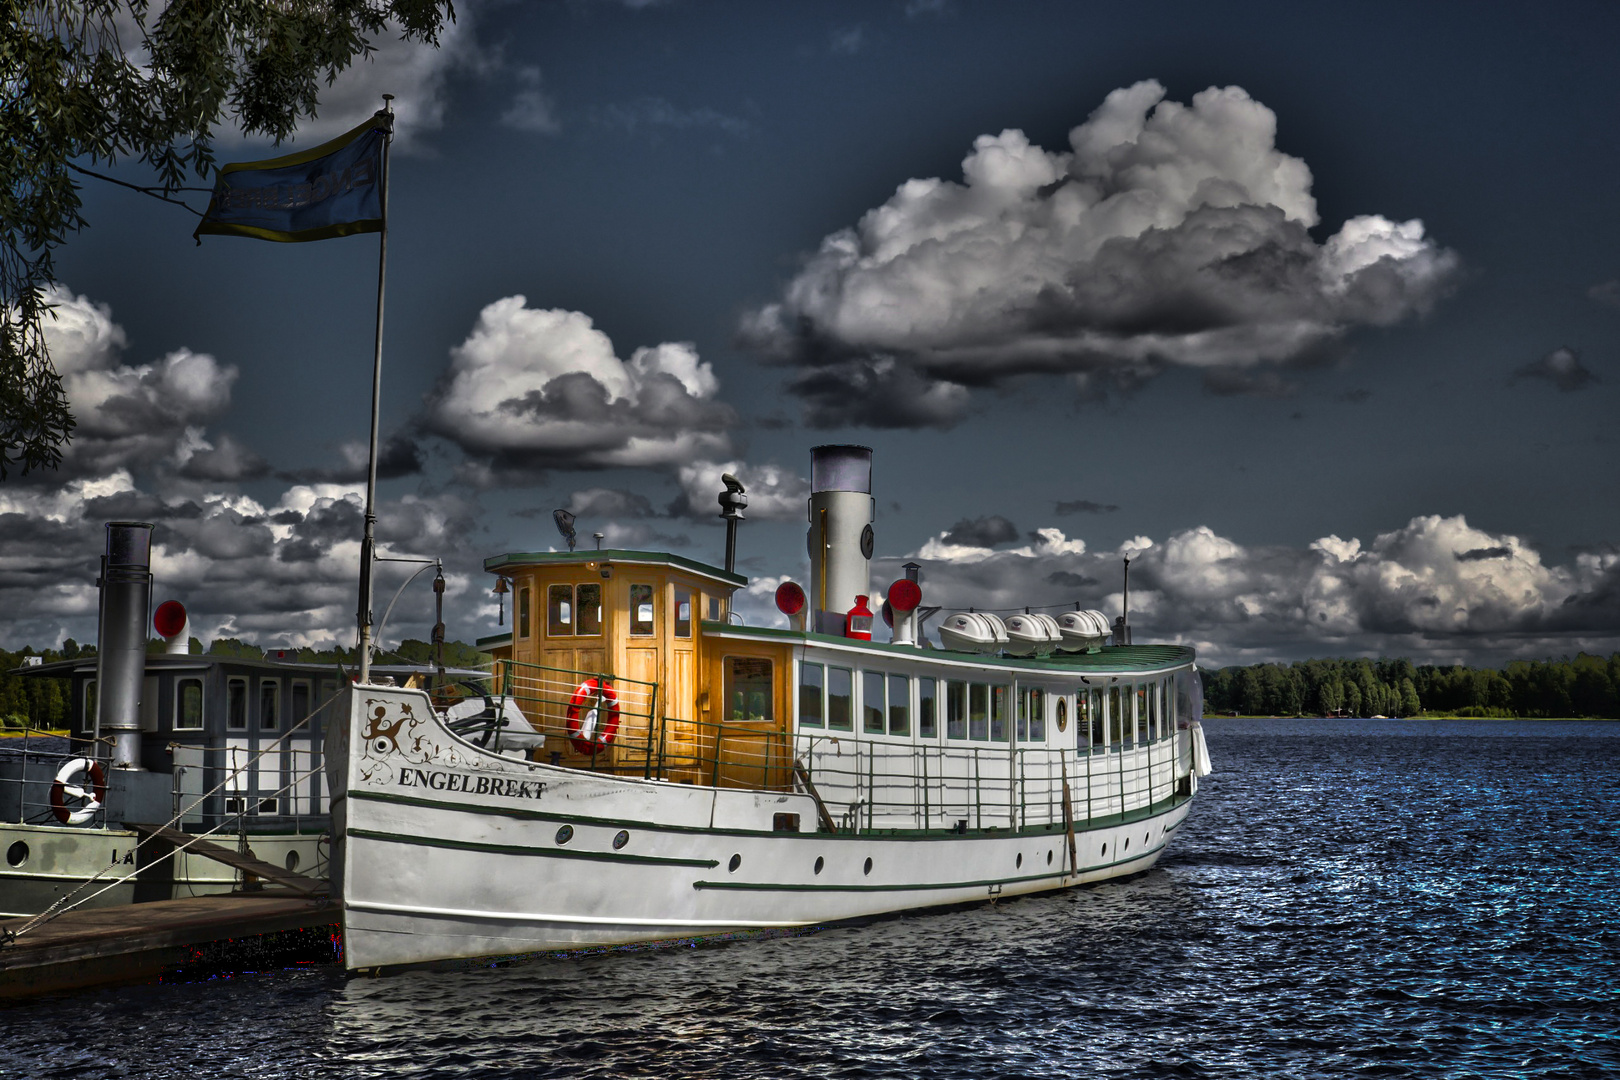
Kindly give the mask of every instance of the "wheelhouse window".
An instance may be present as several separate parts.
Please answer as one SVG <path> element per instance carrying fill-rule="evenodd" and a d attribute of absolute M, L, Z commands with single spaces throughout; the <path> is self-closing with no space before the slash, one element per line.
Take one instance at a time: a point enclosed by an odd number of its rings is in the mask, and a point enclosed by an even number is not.
<path fill-rule="evenodd" d="M 970 684 L 969 693 L 969 739 L 975 741 L 986 741 L 989 737 L 989 693 L 990 687 L 986 684 Z"/>
<path fill-rule="evenodd" d="M 726 723 L 747 723 L 770 722 L 774 719 L 773 700 L 773 662 L 768 659 L 743 657 L 727 657 L 725 661 Z"/>
<path fill-rule="evenodd" d="M 552 637 L 575 636 L 596 636 L 601 634 L 601 585 L 596 582 L 576 585 L 550 585 L 547 591 L 547 636 Z"/>
<path fill-rule="evenodd" d="M 888 675 L 888 734 L 892 736 L 905 736 L 910 734 L 910 681 L 907 676 L 897 675 Z"/>
<path fill-rule="evenodd" d="M 630 632 L 631 636 L 652 636 L 655 632 L 656 621 L 653 585 L 648 584 L 630 584 L 630 607 L 631 611 Z"/>
<path fill-rule="evenodd" d="M 1038 688 L 1026 688 L 1019 695 L 1016 729 L 1018 742 L 1045 741 L 1045 722 L 1044 715 L 1045 691 Z"/>
<path fill-rule="evenodd" d="M 1109 687 L 1108 712 L 1113 745 L 1128 748 L 1132 745 L 1130 717 L 1128 715 L 1130 701 L 1128 693 L 1122 694 L 1120 686 Z"/>
<path fill-rule="evenodd" d="M 873 734 L 883 734 L 885 730 L 885 708 L 884 675 L 879 672 L 864 671 L 862 675 L 862 698 L 863 732 Z"/>
<path fill-rule="evenodd" d="M 203 684 L 200 678 L 187 677 L 178 679 L 175 686 L 175 712 L 173 726 L 175 730 L 199 730 L 204 727 L 203 710 Z"/>
<path fill-rule="evenodd" d="M 918 677 L 918 734 L 924 738 L 938 738 L 937 697 L 937 683 L 933 677 Z"/>
<path fill-rule="evenodd" d="M 519 638 L 526 638 L 530 637 L 531 615 L 531 588 L 525 587 L 520 589 L 518 594 L 517 627 Z"/>
<path fill-rule="evenodd" d="M 248 681 L 244 678 L 230 678 L 227 682 L 227 703 L 226 724 L 227 730 L 240 731 L 246 730 L 248 726 Z"/>
<path fill-rule="evenodd" d="M 990 689 L 990 740 L 996 742 L 1005 742 L 1009 740 L 1011 716 L 1010 687 L 1002 685 L 992 685 Z"/>
<path fill-rule="evenodd" d="M 827 722 L 830 729 L 852 731 L 852 695 L 853 677 L 851 669 L 830 666 L 827 670 Z"/>
<path fill-rule="evenodd" d="M 675 611 L 674 622 L 674 637 L 679 638 L 690 638 L 692 634 L 692 595 L 690 590 L 677 588 L 674 594 Z"/>
<path fill-rule="evenodd" d="M 278 682 L 267 680 L 261 680 L 259 690 L 259 708 L 260 730 L 267 731 L 274 731 L 279 729 L 279 696 L 280 687 Z"/>
<path fill-rule="evenodd" d="M 799 693 L 799 723 L 801 727 L 822 727 L 825 723 L 824 706 L 825 670 L 823 665 L 814 663 L 801 663 L 800 668 Z"/>
<path fill-rule="evenodd" d="M 1136 733 L 1138 743 L 1146 743 L 1152 740 L 1152 733 L 1150 727 L 1150 703 L 1151 690 L 1149 685 L 1144 684 L 1137 687 L 1136 698 Z"/>

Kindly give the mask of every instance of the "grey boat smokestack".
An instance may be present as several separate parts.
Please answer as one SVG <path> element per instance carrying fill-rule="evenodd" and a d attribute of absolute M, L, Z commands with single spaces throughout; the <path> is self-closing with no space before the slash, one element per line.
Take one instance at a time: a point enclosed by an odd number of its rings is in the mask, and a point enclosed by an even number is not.
<path fill-rule="evenodd" d="M 812 479 L 809 512 L 808 552 L 811 565 L 810 606 L 813 612 L 812 631 L 843 636 L 846 616 L 858 595 L 870 596 L 870 561 L 873 550 L 873 521 L 874 501 L 871 495 L 872 449 L 856 445 L 825 445 L 812 448 Z"/>
<path fill-rule="evenodd" d="M 113 766 L 140 769 L 140 707 L 145 665 L 146 629 L 151 597 L 150 547 L 153 525 L 139 522 L 109 522 L 106 526 L 107 550 L 102 562 L 97 671 L 97 736 L 110 736 L 113 742 Z"/>

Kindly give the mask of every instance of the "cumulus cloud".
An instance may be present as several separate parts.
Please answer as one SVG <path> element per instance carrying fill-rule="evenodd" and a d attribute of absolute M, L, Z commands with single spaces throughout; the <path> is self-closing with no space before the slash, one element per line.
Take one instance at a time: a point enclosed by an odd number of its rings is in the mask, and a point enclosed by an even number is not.
<path fill-rule="evenodd" d="M 530 309 L 522 295 L 514 295 L 485 306 L 466 341 L 451 350 L 451 365 L 435 391 L 427 397 L 426 428 L 456 444 L 472 458 L 487 483 L 528 477 L 550 467 L 671 466 L 728 452 L 730 445 L 726 430 L 737 422 L 734 411 L 716 397 L 720 384 L 690 343 L 668 343 L 636 349 L 628 360 L 619 359 L 609 338 L 582 312 Z"/>
<path fill-rule="evenodd" d="M 646 518 L 658 516 L 649 498 L 642 494 L 615 489 L 597 487 L 573 492 L 566 508 L 577 517 Z"/>
<path fill-rule="evenodd" d="M 1008 519 L 999 515 L 991 515 L 960 520 L 941 536 L 942 542 L 950 545 L 988 548 L 1018 540 L 1020 534 L 1016 526 Z"/>
<path fill-rule="evenodd" d="M 218 450 L 202 438 L 201 423 L 221 414 L 228 406 L 237 368 L 219 363 L 212 356 L 181 348 L 152 363 L 131 365 L 120 362 L 128 340 L 122 328 L 112 320 L 111 308 L 55 284 L 46 291 L 52 310 L 44 322 L 45 339 L 78 423 L 59 470 L 46 476 L 53 484 L 65 476 L 103 476 L 120 469 L 151 466 L 167 458 L 183 465 L 198 454 Z M 239 461 L 245 469 L 255 467 L 245 455 Z"/>
<path fill-rule="evenodd" d="M 1239 87 L 1209 88 L 1186 105 L 1166 100 L 1163 86 L 1150 80 L 1115 92 L 1070 135 L 1068 151 L 1045 151 L 1016 129 L 979 137 L 963 163 L 963 180 L 912 179 L 852 227 L 830 234 L 777 300 L 744 316 L 740 337 L 767 357 L 803 369 L 791 388 L 805 399 L 811 423 L 882 423 L 865 395 L 882 390 L 886 407 L 908 414 L 901 426 L 948 425 L 964 412 L 970 389 L 1033 373 L 1062 373 L 1093 389 L 1100 383 L 1129 386 L 1175 364 L 1209 371 L 1306 362 L 1326 353 L 1356 326 L 1386 326 L 1428 309 L 1456 277 L 1457 257 L 1427 237 L 1421 221 L 1396 222 L 1375 214 L 1352 218 L 1320 243 L 1309 232 L 1320 223 L 1307 165 L 1276 148 L 1276 116 Z M 1248 389 L 1274 393 L 1279 383 L 1258 380 Z"/>
<path fill-rule="evenodd" d="M 1585 552 L 1564 566 L 1550 565 L 1522 538 L 1475 529 L 1462 517 L 1415 517 L 1403 527 L 1376 536 L 1370 543 L 1328 535 L 1304 547 L 1242 545 L 1205 527 L 1186 529 L 1160 542 L 1137 536 L 1115 550 L 1092 550 L 1056 529 L 1039 529 L 1028 546 L 1002 550 L 946 543 L 946 533 L 931 539 L 912 555 L 881 559 L 874 565 L 874 580 L 892 580 L 907 557 L 922 562 L 925 602 L 956 609 L 1059 609 L 1077 603 L 1116 615 L 1121 608 L 1122 554 L 1131 553 L 1131 619 L 1138 641 L 1172 641 L 1196 645 L 1206 663 L 1234 662 L 1245 657 L 1288 658 L 1363 653 L 1496 662 L 1509 657 L 1620 649 L 1620 552 Z"/>
<path fill-rule="evenodd" d="M 1598 381 L 1598 377 L 1584 365 L 1578 352 L 1566 346 L 1556 349 L 1539 359 L 1515 370 L 1513 380 L 1532 378 L 1551 382 L 1559 391 L 1569 392 L 1582 389 Z"/>
<path fill-rule="evenodd" d="M 773 462 L 757 465 L 734 460 L 721 462 L 702 460 L 681 467 L 677 472 L 682 493 L 670 508 L 671 513 L 701 519 L 719 517 L 718 495 L 725 487 L 721 479 L 723 474 L 731 474 L 743 482 L 749 502 L 743 514 L 749 519 L 793 521 L 805 521 L 809 488 L 808 478 Z"/>
<path fill-rule="evenodd" d="M 304 483 L 354 483 L 366 481 L 369 456 L 369 445 L 356 440 L 346 440 L 337 447 L 339 465 L 324 467 L 315 467 L 283 471 L 277 474 L 281 479 Z M 397 433 L 380 443 L 377 464 L 379 480 L 395 479 L 421 473 L 425 465 L 424 453 L 420 444 L 406 433 Z"/>
<path fill-rule="evenodd" d="M 1587 292 L 1588 297 L 1598 303 L 1611 308 L 1620 308 L 1620 279 L 1611 279 L 1592 286 Z"/>

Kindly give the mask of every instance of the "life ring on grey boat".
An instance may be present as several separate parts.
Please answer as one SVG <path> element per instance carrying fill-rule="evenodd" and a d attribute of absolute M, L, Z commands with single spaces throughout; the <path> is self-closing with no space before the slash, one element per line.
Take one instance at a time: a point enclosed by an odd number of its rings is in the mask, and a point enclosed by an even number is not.
<path fill-rule="evenodd" d="M 57 772 L 49 794 L 49 799 L 54 816 L 63 824 L 80 825 L 90 821 L 103 804 L 106 792 L 105 774 L 99 764 L 89 758 L 76 758 L 68 761 Z M 69 809 L 68 798 L 84 801 L 74 809 Z M 88 791 L 79 780 L 81 772 L 89 779 Z"/>
<path fill-rule="evenodd" d="M 620 713 L 616 691 L 605 679 L 590 677 L 581 683 L 573 695 L 567 711 L 567 732 L 572 745 L 580 754 L 591 755 L 607 747 L 616 737 L 620 719 Z"/>

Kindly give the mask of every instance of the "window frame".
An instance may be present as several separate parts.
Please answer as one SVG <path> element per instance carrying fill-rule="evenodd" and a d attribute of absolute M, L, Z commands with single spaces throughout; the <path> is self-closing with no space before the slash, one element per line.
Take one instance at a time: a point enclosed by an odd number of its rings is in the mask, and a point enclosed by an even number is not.
<path fill-rule="evenodd" d="M 828 664 L 826 671 L 826 707 L 825 717 L 828 731 L 854 732 L 854 669 Z M 838 697 L 834 692 L 834 677 L 840 674 L 847 679 L 847 689 L 842 696 L 844 703 L 844 720 L 842 724 L 835 723 L 833 704 Z"/>
<path fill-rule="evenodd" d="M 725 655 L 722 660 L 722 687 L 723 699 L 721 725 L 762 723 L 771 724 L 775 723 L 774 706 L 774 676 L 775 662 L 771 658 L 745 655 Z M 732 701 L 737 684 L 734 665 L 739 661 L 766 665 L 767 674 L 764 715 L 758 720 L 750 718 L 747 698 L 743 700 L 742 719 L 734 719 Z M 751 685 L 752 680 L 742 685 Z"/>
<path fill-rule="evenodd" d="M 886 678 L 887 704 L 886 716 L 887 720 L 887 735 L 897 737 L 911 737 L 911 676 L 903 674 L 887 673 Z M 895 701 L 897 686 L 899 691 L 899 702 Z"/>
<path fill-rule="evenodd" d="M 887 716 L 886 699 L 886 677 L 884 672 L 862 668 L 860 681 L 861 691 L 861 700 L 860 707 L 862 722 L 861 732 L 865 735 L 882 735 L 886 733 Z M 877 702 L 874 706 L 872 691 L 875 685 Z"/>
<path fill-rule="evenodd" d="M 251 729 L 249 679 L 245 676 L 229 676 L 226 680 L 226 713 L 225 722 L 227 731 L 247 731 Z M 232 706 L 232 692 L 240 689 L 240 723 L 235 722 Z"/>
<path fill-rule="evenodd" d="M 628 611 L 629 617 L 628 636 L 644 638 L 657 636 L 658 620 L 657 587 L 652 584 L 640 582 L 629 583 L 629 598 Z M 644 623 L 640 616 L 638 601 L 638 593 L 644 596 L 649 615 Z"/>
<path fill-rule="evenodd" d="M 259 678 L 257 704 L 258 732 L 275 732 L 280 730 L 280 714 L 281 682 L 279 678 Z M 273 702 L 268 723 L 266 721 L 264 705 L 267 690 L 271 692 L 269 696 Z"/>
<path fill-rule="evenodd" d="M 798 664 L 799 672 L 797 683 L 798 691 L 798 703 L 797 719 L 799 728 L 825 728 L 827 716 L 826 701 L 826 665 L 820 662 L 810 661 L 802 661 Z M 805 705 L 808 699 L 805 692 L 808 688 L 814 690 L 813 698 L 816 708 L 816 715 L 813 722 L 806 721 Z M 807 686 L 805 677 L 811 668 L 815 669 L 817 682 L 814 688 Z"/>
<path fill-rule="evenodd" d="M 694 595 L 690 587 L 678 586 L 674 588 L 672 612 L 673 637 L 677 639 L 690 639 L 692 635 L 693 612 L 695 608 Z M 681 613 L 684 607 L 685 613 L 684 620 Z"/>
<path fill-rule="evenodd" d="M 532 636 L 532 588 L 528 585 L 523 585 L 518 589 L 517 606 L 517 627 L 519 639 L 526 640 Z"/>
<path fill-rule="evenodd" d="M 206 729 L 206 704 L 205 685 L 202 676 L 179 676 L 174 680 L 172 731 L 201 731 Z M 188 684 L 194 684 L 197 692 L 197 715 L 195 724 L 182 723 L 186 688 Z"/>
<path fill-rule="evenodd" d="M 936 739 L 940 737 L 939 710 L 938 706 L 939 696 L 938 687 L 941 680 L 934 676 L 918 676 L 916 680 L 917 692 L 917 732 L 919 738 Z M 928 683 L 928 693 L 924 695 L 923 684 Z"/>

